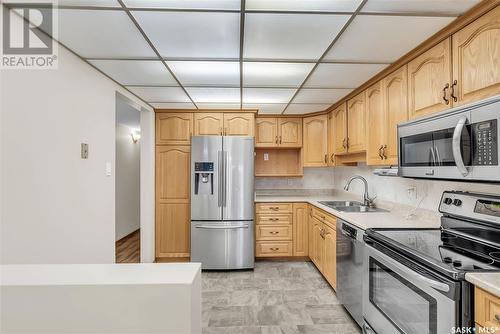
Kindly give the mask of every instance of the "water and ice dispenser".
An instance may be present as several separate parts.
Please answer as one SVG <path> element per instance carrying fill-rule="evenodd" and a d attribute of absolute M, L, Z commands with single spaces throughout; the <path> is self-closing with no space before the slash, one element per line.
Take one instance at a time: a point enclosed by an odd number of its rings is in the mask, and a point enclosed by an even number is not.
<path fill-rule="evenodd" d="M 195 171 L 194 169 L 195 177 L 194 192 L 196 195 L 201 194 L 214 195 L 214 162 L 195 162 Z"/>

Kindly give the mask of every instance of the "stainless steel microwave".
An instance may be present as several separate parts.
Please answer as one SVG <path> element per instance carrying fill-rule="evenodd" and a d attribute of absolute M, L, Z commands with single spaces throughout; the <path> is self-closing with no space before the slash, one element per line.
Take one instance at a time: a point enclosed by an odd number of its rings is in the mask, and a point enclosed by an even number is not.
<path fill-rule="evenodd" d="M 499 150 L 500 94 L 498 96 L 472 104 L 459 107 L 427 117 L 414 120 L 398 125 L 398 143 L 399 175 L 404 177 L 421 178 L 453 179 L 467 181 L 500 182 Z"/>

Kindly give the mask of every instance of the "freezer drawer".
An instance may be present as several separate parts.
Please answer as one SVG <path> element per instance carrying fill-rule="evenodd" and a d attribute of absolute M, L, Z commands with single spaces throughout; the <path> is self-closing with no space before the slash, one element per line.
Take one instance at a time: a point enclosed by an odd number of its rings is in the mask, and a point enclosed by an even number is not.
<path fill-rule="evenodd" d="M 202 269 L 241 269 L 254 267 L 254 221 L 193 221 L 191 224 L 191 262 L 202 262 Z"/>

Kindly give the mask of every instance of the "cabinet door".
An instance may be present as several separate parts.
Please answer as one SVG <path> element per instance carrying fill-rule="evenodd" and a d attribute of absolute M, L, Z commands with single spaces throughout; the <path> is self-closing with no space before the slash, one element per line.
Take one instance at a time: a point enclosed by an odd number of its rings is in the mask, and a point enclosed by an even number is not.
<path fill-rule="evenodd" d="M 497 7 L 479 18 L 456 33 L 452 36 L 453 54 L 453 79 L 456 80 L 455 94 L 459 100 L 453 105 L 460 105 L 474 101 L 480 100 L 500 93 L 500 6 Z"/>
<path fill-rule="evenodd" d="M 323 227 L 325 231 L 323 239 L 324 241 L 324 252 L 323 273 L 325 277 L 332 287 L 336 290 L 336 230 L 325 224 L 324 223 Z"/>
<path fill-rule="evenodd" d="M 223 113 L 194 113 L 194 135 L 200 136 L 207 135 L 222 135 L 223 131 Z"/>
<path fill-rule="evenodd" d="M 156 116 L 156 144 L 181 145 L 190 145 L 193 126 L 193 113 L 158 113 Z"/>
<path fill-rule="evenodd" d="M 253 113 L 224 113 L 224 134 L 228 136 L 254 136 L 255 118 Z"/>
<path fill-rule="evenodd" d="M 303 118 L 304 140 L 304 154 L 303 158 L 305 167 L 321 167 L 327 165 L 328 152 L 327 149 L 327 115 L 321 115 L 317 116 L 307 117 Z"/>
<path fill-rule="evenodd" d="M 393 165 L 398 163 L 397 140 L 397 125 L 400 123 L 408 120 L 407 101 L 407 66 L 405 65 L 387 76 L 382 80 L 383 96 L 383 107 L 386 114 L 387 123 L 386 124 L 386 139 L 383 150 L 384 160 L 384 164 Z"/>
<path fill-rule="evenodd" d="M 277 118 L 256 118 L 256 124 L 255 147 L 274 147 L 278 146 L 277 122 Z"/>
<path fill-rule="evenodd" d="M 365 94 L 366 93 L 362 92 L 347 102 L 348 106 L 347 107 L 347 149 L 349 153 L 361 152 L 365 150 L 366 131 L 365 110 Z"/>
<path fill-rule="evenodd" d="M 307 203 L 293 203 L 293 256 L 308 256 L 308 218 Z"/>
<path fill-rule="evenodd" d="M 450 39 L 448 38 L 413 60 L 408 65 L 408 92 L 409 114 L 409 118 L 416 118 L 441 111 L 450 108 L 452 104 L 450 100 L 451 85 L 451 58 Z"/>
<path fill-rule="evenodd" d="M 338 154 L 347 153 L 347 147 L 346 143 L 347 139 L 347 113 L 346 108 L 347 108 L 345 103 L 343 103 L 333 111 L 334 121 L 334 136 L 335 146 L 334 153 Z"/>
<path fill-rule="evenodd" d="M 308 254 L 310 259 L 314 262 L 315 255 L 314 238 L 314 222 L 312 212 L 312 206 L 308 204 L 307 208 L 308 212 Z"/>
<path fill-rule="evenodd" d="M 318 270 L 323 271 L 324 255 L 324 241 L 322 235 L 323 223 L 313 217 L 313 249 L 314 247 L 313 254 L 313 261 L 318 269 Z"/>
<path fill-rule="evenodd" d="M 156 258 L 167 257 L 190 257 L 190 205 L 187 203 L 163 203 L 157 204 L 156 211 Z"/>
<path fill-rule="evenodd" d="M 328 115 L 328 127 L 327 131 L 328 143 L 328 166 L 335 166 L 335 119 L 334 114 L 335 113 L 331 112 Z"/>
<path fill-rule="evenodd" d="M 280 147 L 302 147 L 302 118 L 278 118 L 278 141 Z"/>
<path fill-rule="evenodd" d="M 381 82 L 378 82 L 366 90 L 367 137 L 367 165 L 376 165 L 385 164 L 381 154 L 383 146 L 385 142 L 386 124 L 386 116 L 382 104 L 382 99 Z"/>
<path fill-rule="evenodd" d="M 156 195 L 157 203 L 189 203 L 190 195 L 190 146 L 156 146 Z"/>

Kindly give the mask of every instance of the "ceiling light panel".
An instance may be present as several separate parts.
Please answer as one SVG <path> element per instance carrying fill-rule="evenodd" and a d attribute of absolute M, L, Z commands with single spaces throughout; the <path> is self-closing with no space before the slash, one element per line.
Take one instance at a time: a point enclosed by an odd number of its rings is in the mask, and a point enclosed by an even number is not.
<path fill-rule="evenodd" d="M 58 0 L 58 5 L 61 6 L 87 6 L 106 7 L 120 7 L 120 4 L 115 0 Z"/>
<path fill-rule="evenodd" d="M 326 49 L 348 20 L 348 15 L 283 14 L 275 14 L 247 13 L 245 23 L 244 58 L 271 59 L 310 59 L 314 60 L 319 59 Z"/>
<path fill-rule="evenodd" d="M 124 0 L 125 5 L 130 8 L 152 8 L 175 9 L 198 9 L 223 10 L 239 10 L 240 6 L 241 0 L 209 0 L 211 1 L 203 0 Z"/>
<path fill-rule="evenodd" d="M 353 89 L 301 89 L 295 97 L 293 101 L 295 103 L 328 103 L 332 104 L 338 101 L 345 96 L 350 93 Z"/>
<path fill-rule="evenodd" d="M 417 0 L 419 1 L 414 0 L 410 1 L 406 0 L 369 0 L 363 8 L 361 12 L 393 13 L 429 14 L 446 15 L 455 15 L 457 16 L 463 13 L 481 1 L 479 0 Z"/>
<path fill-rule="evenodd" d="M 293 87 L 299 87 L 312 69 L 315 64 L 309 63 L 272 63 L 266 62 L 245 62 L 243 65 L 243 86 L 270 86 Z"/>
<path fill-rule="evenodd" d="M 217 110 L 224 109 L 240 109 L 240 104 L 238 103 L 206 103 L 200 102 L 202 103 L 197 103 L 198 108 L 201 109 L 219 109 Z"/>
<path fill-rule="evenodd" d="M 117 10 L 87 10 L 59 9 L 59 40 L 65 45 L 83 58 L 100 58 L 155 57 L 154 53 L 125 12 Z"/>
<path fill-rule="evenodd" d="M 243 106 L 244 109 L 258 109 L 258 113 L 261 114 L 281 114 L 287 105 L 288 104 L 284 103 L 278 104 L 280 103 L 272 104 L 260 104 L 248 103 L 244 103 Z"/>
<path fill-rule="evenodd" d="M 316 88 L 356 88 L 389 65 L 385 64 L 322 64 L 324 63 L 318 65 L 303 87 Z"/>
<path fill-rule="evenodd" d="M 152 107 L 156 109 L 196 109 L 195 105 L 192 103 L 151 103 Z"/>
<path fill-rule="evenodd" d="M 326 56 L 325 60 L 358 61 L 383 62 L 393 62 L 408 52 L 416 46 L 451 22 L 455 18 L 451 17 L 395 16 L 382 16 L 358 15 L 349 26 Z"/>
<path fill-rule="evenodd" d="M 179 80 L 184 85 L 235 85 L 239 86 L 239 62 L 220 62 L 198 61 L 168 61 L 168 65 Z"/>
<path fill-rule="evenodd" d="M 249 10 L 298 11 L 318 11 L 341 12 L 354 12 L 362 1 L 360 0 L 306 0 L 308 1 L 300 0 L 246 0 L 246 9 Z"/>
<path fill-rule="evenodd" d="M 331 104 L 301 104 L 293 103 L 289 105 L 285 111 L 285 114 L 304 114 L 323 111 L 331 106 Z"/>
<path fill-rule="evenodd" d="M 132 11 L 133 15 L 138 21 L 140 25 L 163 57 L 219 58 L 239 58 L 239 19 L 240 15 L 237 13 L 210 13 L 188 12 Z"/>
<path fill-rule="evenodd" d="M 288 103 L 296 91 L 296 89 L 289 89 L 267 88 L 243 88 L 243 103 L 248 104 L 258 104 L 281 103 Z"/>
<path fill-rule="evenodd" d="M 128 60 L 89 60 L 89 62 L 114 79 L 123 85 L 172 85 L 177 86 L 176 81 L 166 68 L 161 61 L 150 61 Z"/>
<path fill-rule="evenodd" d="M 128 86 L 127 88 L 131 91 L 139 96 L 143 99 L 148 102 L 182 102 L 191 103 L 190 99 L 180 87 L 132 87 Z"/>
<path fill-rule="evenodd" d="M 200 102 L 207 103 L 238 103 L 238 107 L 239 109 L 240 95 L 240 88 L 213 88 L 191 87 L 187 87 L 186 89 L 188 93 L 193 99 L 196 103 Z"/>

